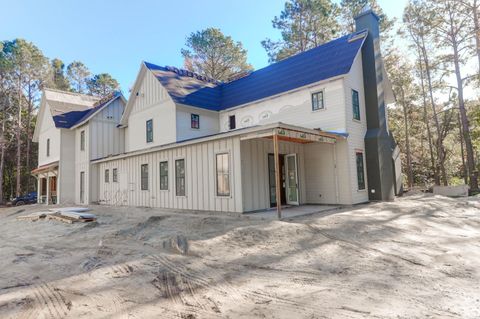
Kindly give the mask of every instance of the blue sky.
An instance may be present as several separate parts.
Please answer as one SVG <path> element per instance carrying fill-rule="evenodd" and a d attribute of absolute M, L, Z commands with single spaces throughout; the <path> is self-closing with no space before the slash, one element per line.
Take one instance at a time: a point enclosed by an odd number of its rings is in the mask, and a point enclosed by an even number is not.
<path fill-rule="evenodd" d="M 278 39 L 280 33 L 272 28 L 271 21 L 275 15 L 279 15 L 284 5 L 285 0 L 246 0 L 238 1 L 216 0 L 190 1 L 184 0 L 156 1 L 138 0 L 134 1 L 114 0 L 55 1 L 51 0 L 0 0 L 0 7 L 3 13 L 0 19 L 0 40 L 10 40 L 16 38 L 23 38 L 33 42 L 50 58 L 59 57 L 67 64 L 74 60 L 79 60 L 85 63 L 93 73 L 107 72 L 118 79 L 125 94 L 128 95 L 128 89 L 132 86 L 142 60 L 162 65 L 183 66 L 180 50 L 184 45 L 186 36 L 192 32 L 208 27 L 217 27 L 237 41 L 241 41 L 248 52 L 248 61 L 257 69 L 268 65 L 268 57 L 260 42 L 267 37 Z M 389 16 L 400 17 L 407 0 L 377 0 Z"/>

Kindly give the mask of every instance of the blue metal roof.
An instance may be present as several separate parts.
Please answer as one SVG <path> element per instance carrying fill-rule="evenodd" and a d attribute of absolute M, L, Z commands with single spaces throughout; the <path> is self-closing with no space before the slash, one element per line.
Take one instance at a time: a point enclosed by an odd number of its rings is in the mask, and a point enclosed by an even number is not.
<path fill-rule="evenodd" d="M 100 101 L 101 103 L 89 109 L 77 111 L 78 110 L 67 112 L 53 116 L 54 123 L 57 128 L 70 128 L 79 123 L 87 119 L 94 113 L 116 98 L 120 97 L 121 93 L 116 91 L 111 98 L 104 101 Z"/>
<path fill-rule="evenodd" d="M 239 79 L 225 83 L 219 83 L 199 76 L 191 72 L 170 67 L 161 67 L 145 61 L 145 66 L 153 72 L 156 77 L 167 90 L 175 102 L 211 110 L 219 111 L 252 102 L 330 78 L 348 73 L 358 52 L 362 46 L 365 32 L 361 31 L 337 39 L 304 52 L 298 54 L 253 72 Z"/>

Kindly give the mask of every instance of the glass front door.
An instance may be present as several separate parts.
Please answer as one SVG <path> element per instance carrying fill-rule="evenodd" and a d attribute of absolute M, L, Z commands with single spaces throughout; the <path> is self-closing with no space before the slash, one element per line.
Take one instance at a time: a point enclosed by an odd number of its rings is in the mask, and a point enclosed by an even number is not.
<path fill-rule="evenodd" d="M 286 177 L 287 204 L 295 205 L 299 205 L 298 184 L 297 160 L 296 154 L 289 154 L 285 156 Z"/>

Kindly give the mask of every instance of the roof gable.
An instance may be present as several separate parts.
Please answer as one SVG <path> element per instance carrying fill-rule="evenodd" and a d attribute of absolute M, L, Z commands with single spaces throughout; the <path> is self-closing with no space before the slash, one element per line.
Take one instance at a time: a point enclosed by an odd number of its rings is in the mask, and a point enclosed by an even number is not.
<path fill-rule="evenodd" d="M 174 101 L 179 103 L 211 110 L 219 111 L 246 104 L 337 76 L 344 75 L 349 72 L 354 60 L 362 46 L 366 35 L 366 31 L 360 31 L 337 39 L 304 52 L 298 54 L 253 72 L 239 79 L 225 83 L 219 83 L 197 75 L 191 72 L 169 67 L 161 67 L 147 62 L 143 63 L 155 76 L 167 90 Z"/>

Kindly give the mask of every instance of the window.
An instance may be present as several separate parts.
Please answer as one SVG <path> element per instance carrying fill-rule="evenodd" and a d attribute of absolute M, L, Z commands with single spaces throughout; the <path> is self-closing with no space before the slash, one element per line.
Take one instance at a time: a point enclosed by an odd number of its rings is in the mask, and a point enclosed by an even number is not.
<path fill-rule="evenodd" d="M 113 168 L 115 169 L 112 169 L 112 180 L 114 183 L 118 182 L 118 175 L 117 168 Z"/>
<path fill-rule="evenodd" d="M 364 190 L 365 188 L 365 181 L 364 170 L 363 153 L 361 152 L 356 152 L 356 158 L 357 174 L 357 178 L 358 190 Z"/>
<path fill-rule="evenodd" d="M 46 148 L 46 156 L 49 157 L 50 155 L 50 139 L 47 139 Z"/>
<path fill-rule="evenodd" d="M 230 117 L 229 115 L 229 129 L 232 130 L 236 128 L 236 122 L 235 115 L 231 115 Z"/>
<path fill-rule="evenodd" d="M 84 199 L 85 185 L 85 172 L 81 171 L 83 172 L 80 172 L 80 202 L 83 203 L 84 203 Z"/>
<path fill-rule="evenodd" d="M 195 129 L 199 129 L 200 127 L 200 118 L 198 114 L 191 114 L 191 128 Z"/>
<path fill-rule="evenodd" d="M 230 196 L 229 173 L 229 153 L 216 154 L 216 168 L 217 190 L 217 196 Z"/>
<path fill-rule="evenodd" d="M 159 166 L 160 178 L 160 190 L 168 190 L 168 162 L 166 161 L 162 161 L 164 162 L 160 162 Z"/>
<path fill-rule="evenodd" d="M 146 142 L 148 143 L 153 142 L 153 120 L 151 119 L 146 121 Z"/>
<path fill-rule="evenodd" d="M 323 91 L 321 91 L 312 94 L 312 109 L 313 111 L 317 110 L 324 109 L 324 96 Z"/>
<path fill-rule="evenodd" d="M 83 151 L 85 150 L 85 132 L 83 129 L 80 133 L 80 150 Z"/>
<path fill-rule="evenodd" d="M 360 120 L 360 112 L 359 99 L 359 95 L 357 91 L 356 90 L 352 90 L 352 100 L 353 114 L 353 118 L 356 120 Z"/>
<path fill-rule="evenodd" d="M 180 159 L 175 161 L 175 180 L 176 196 L 185 196 L 185 161 L 184 159 Z"/>
<path fill-rule="evenodd" d="M 141 167 L 141 190 L 148 190 L 148 164 L 142 164 Z"/>
<path fill-rule="evenodd" d="M 104 173 L 104 177 L 105 183 L 109 183 L 109 169 L 106 169 Z"/>

